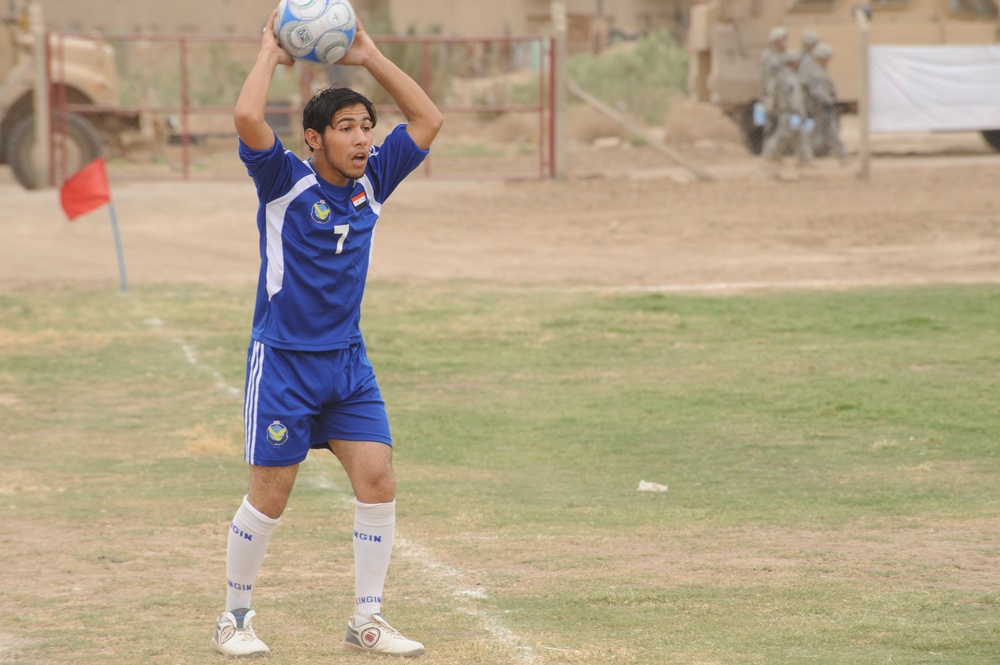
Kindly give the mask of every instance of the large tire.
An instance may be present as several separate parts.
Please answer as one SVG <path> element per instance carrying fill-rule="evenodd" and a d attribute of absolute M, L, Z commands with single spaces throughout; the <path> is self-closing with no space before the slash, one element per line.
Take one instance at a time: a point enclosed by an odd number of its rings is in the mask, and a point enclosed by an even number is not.
<path fill-rule="evenodd" d="M 753 118 L 753 105 L 751 104 L 737 111 L 733 118 L 737 123 L 741 139 L 745 147 L 754 155 L 760 155 L 762 151 L 765 137 L 765 133 L 764 128 L 756 125 Z"/>
<path fill-rule="evenodd" d="M 103 146 L 99 131 L 80 114 L 69 113 L 65 115 L 66 139 L 65 173 L 67 177 L 75 173 L 88 163 L 103 153 Z M 20 121 L 12 130 L 7 147 L 6 161 L 11 167 L 15 177 L 21 185 L 27 189 L 36 189 L 47 178 L 42 178 L 35 167 L 32 156 L 35 141 L 34 116 L 29 116 Z M 53 131 L 61 131 L 63 118 L 57 117 L 54 122 Z"/>
<path fill-rule="evenodd" d="M 1000 151 L 1000 130 L 983 130 L 981 133 L 986 142 L 996 151 Z"/>

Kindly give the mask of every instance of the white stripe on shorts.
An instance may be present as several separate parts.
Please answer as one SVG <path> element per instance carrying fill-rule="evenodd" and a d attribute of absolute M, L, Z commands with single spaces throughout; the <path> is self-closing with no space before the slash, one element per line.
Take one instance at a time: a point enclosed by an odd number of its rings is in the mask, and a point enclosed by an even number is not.
<path fill-rule="evenodd" d="M 259 396 L 259 386 L 262 374 L 264 361 L 264 345 L 258 341 L 254 341 L 251 350 L 251 355 L 248 370 L 248 377 L 245 398 L 244 420 L 245 436 L 245 460 L 253 465 L 255 452 L 257 427 L 256 428 L 257 412 L 257 404 Z"/>

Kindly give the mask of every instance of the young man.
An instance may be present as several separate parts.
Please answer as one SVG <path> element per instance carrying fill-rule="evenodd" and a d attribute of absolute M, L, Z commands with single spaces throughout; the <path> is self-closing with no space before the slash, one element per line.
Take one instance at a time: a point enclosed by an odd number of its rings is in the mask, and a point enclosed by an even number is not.
<path fill-rule="evenodd" d="M 787 48 L 788 33 L 787 29 L 781 26 L 775 26 L 769 31 L 768 45 L 761 57 L 761 69 L 756 106 L 763 110 L 763 139 L 767 140 L 776 128 L 776 124 L 774 101 L 774 88 L 779 75 L 784 66 L 783 56 Z M 754 113 L 760 113 L 757 107 Z"/>
<path fill-rule="evenodd" d="M 809 122 L 803 85 L 798 76 L 798 68 L 802 54 L 794 49 L 784 53 L 785 69 L 779 72 L 774 87 L 774 112 L 777 123 L 775 131 L 765 141 L 762 152 L 762 156 L 768 165 L 768 170 L 774 178 L 780 177 L 779 168 L 782 157 L 788 150 L 796 155 L 798 168 L 808 165 L 813 159 L 808 127 Z"/>
<path fill-rule="evenodd" d="M 815 70 L 818 66 L 816 62 L 814 51 L 820 40 L 819 34 L 813 30 L 805 30 L 800 37 L 801 49 L 801 56 L 798 71 L 799 78 L 803 81 L 803 86 L 813 75 Z"/>
<path fill-rule="evenodd" d="M 810 107 L 810 116 L 816 120 L 816 128 L 812 138 L 814 154 L 820 156 L 835 155 L 842 166 L 846 163 L 846 151 L 839 134 L 839 120 L 836 107 L 837 97 L 835 85 L 828 71 L 828 65 L 834 53 L 832 47 L 822 42 L 813 50 L 817 65 L 811 77 L 805 81 L 807 96 Z"/>
<path fill-rule="evenodd" d="M 273 35 L 274 11 L 264 29 L 260 50 L 237 101 L 234 120 L 240 139 L 240 156 L 257 188 L 261 265 L 247 366 L 245 405 L 246 460 L 250 465 L 249 490 L 233 520 L 228 535 L 226 608 L 217 621 L 212 642 L 216 650 L 231 656 L 263 655 L 270 652 L 252 628 L 251 594 L 271 535 L 287 504 L 297 470 L 311 448 L 329 448 L 343 465 L 354 490 L 356 507 L 354 533 L 356 604 L 347 626 L 345 647 L 400 656 L 421 656 L 424 647 L 405 637 L 381 616 L 381 599 L 392 548 L 395 517 L 395 480 L 391 463 L 392 446 L 386 411 L 359 329 L 360 308 L 368 267 L 373 229 L 384 201 L 404 177 L 422 162 L 444 119 L 425 91 L 381 53 L 359 22 L 353 46 L 338 64 L 364 67 L 389 94 L 408 121 L 392 130 L 380 147 L 372 147 L 376 114 L 370 100 L 347 88 L 331 88 L 316 93 L 303 110 L 304 137 L 312 156 L 305 162 L 284 149 L 264 117 L 270 83 L 277 66 L 294 64 Z"/>

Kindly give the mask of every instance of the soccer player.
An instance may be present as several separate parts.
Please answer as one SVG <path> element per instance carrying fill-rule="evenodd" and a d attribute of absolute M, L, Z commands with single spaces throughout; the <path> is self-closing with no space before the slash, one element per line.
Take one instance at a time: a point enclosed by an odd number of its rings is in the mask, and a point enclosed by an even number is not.
<path fill-rule="evenodd" d="M 239 154 L 255 185 L 259 201 L 257 217 L 261 263 L 248 357 L 245 398 L 245 458 L 250 466 L 249 490 L 229 527 L 226 568 L 228 585 L 225 610 L 217 619 L 212 645 L 230 657 L 269 654 L 269 649 L 252 628 L 251 596 L 269 539 L 286 506 L 299 466 L 312 447 L 330 449 L 345 469 L 355 494 L 354 552 L 356 604 L 346 626 L 345 647 L 406 657 L 422 655 L 424 647 L 393 628 L 381 614 L 381 600 L 391 553 L 395 520 L 395 489 L 390 431 L 385 406 L 360 332 L 360 307 L 368 269 L 373 229 L 383 204 L 398 184 L 423 161 L 443 122 L 442 114 L 420 86 L 383 55 L 358 21 L 355 42 L 338 64 L 364 67 L 392 98 L 407 121 L 394 128 L 380 146 L 372 147 L 376 112 L 370 100 L 347 87 L 319 90 L 303 109 L 304 137 L 312 156 L 305 162 L 285 150 L 264 117 L 268 93 L 277 65 L 293 65 L 292 57 L 280 47 L 273 32 L 276 10 L 268 19 L 257 58 L 243 86 L 235 108 L 234 121 L 240 139 Z"/>

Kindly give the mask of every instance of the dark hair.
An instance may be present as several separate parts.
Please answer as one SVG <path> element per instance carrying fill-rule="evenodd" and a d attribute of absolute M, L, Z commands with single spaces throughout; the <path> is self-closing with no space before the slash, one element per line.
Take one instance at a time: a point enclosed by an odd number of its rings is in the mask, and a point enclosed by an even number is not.
<path fill-rule="evenodd" d="M 335 86 L 316 91 L 303 109 L 302 118 L 303 131 L 312 129 L 322 134 L 330 124 L 335 113 L 345 106 L 360 104 L 364 105 L 371 119 L 372 128 L 376 125 L 377 119 L 375 107 L 367 97 L 349 88 Z"/>

